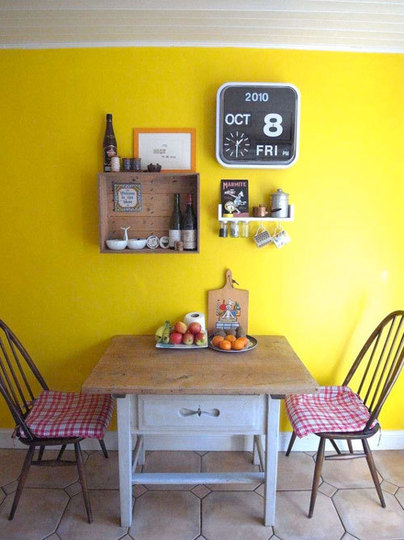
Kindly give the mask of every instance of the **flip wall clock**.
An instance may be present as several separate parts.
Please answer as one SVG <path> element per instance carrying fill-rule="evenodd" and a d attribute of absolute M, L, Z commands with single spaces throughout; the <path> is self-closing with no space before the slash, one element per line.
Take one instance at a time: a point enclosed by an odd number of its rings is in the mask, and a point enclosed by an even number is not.
<path fill-rule="evenodd" d="M 216 128 L 216 156 L 219 163 L 225 167 L 234 168 L 283 168 L 290 167 L 296 160 L 298 156 L 299 119 L 300 105 L 300 92 L 293 84 L 277 83 L 256 83 L 230 82 L 222 85 L 217 93 Z"/>

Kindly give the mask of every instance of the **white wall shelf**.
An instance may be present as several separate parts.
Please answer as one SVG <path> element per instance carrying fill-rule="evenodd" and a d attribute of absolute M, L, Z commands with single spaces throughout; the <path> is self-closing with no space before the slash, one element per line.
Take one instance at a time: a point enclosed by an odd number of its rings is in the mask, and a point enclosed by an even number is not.
<path fill-rule="evenodd" d="M 229 222 L 248 222 L 246 223 L 253 222 L 290 222 L 294 221 L 294 205 L 288 205 L 289 212 L 289 216 L 287 218 L 271 217 L 254 217 L 250 216 L 244 217 L 239 217 L 235 216 L 231 218 L 227 217 L 223 217 L 222 210 L 222 205 L 218 203 L 218 221 L 226 223 Z"/>

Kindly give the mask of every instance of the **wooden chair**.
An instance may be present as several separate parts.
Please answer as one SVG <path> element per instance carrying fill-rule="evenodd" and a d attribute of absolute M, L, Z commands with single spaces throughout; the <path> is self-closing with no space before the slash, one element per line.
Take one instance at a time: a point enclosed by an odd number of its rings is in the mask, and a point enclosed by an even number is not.
<path fill-rule="evenodd" d="M 394 311 L 383 319 L 367 340 L 353 364 L 341 387 L 321 387 L 318 395 L 287 396 L 285 403 L 288 415 L 293 427 L 293 431 L 286 454 L 289 455 L 297 435 L 314 433 L 320 438 L 316 459 L 308 518 L 312 517 L 318 489 L 324 456 L 325 441 L 329 440 L 333 445 L 337 453 L 324 458 L 327 459 L 344 459 L 365 457 L 382 506 L 386 506 L 382 491 L 378 479 L 373 457 L 367 439 L 373 436 L 380 428 L 378 416 L 403 366 L 404 356 L 404 311 Z M 361 440 L 364 452 L 354 452 L 352 442 L 355 438 Z M 352 403 L 352 407 L 339 404 L 333 399 L 339 394 L 343 394 L 348 403 Z M 341 452 L 335 441 L 346 440 L 349 452 Z M 320 422 L 317 405 L 324 416 Z"/>
<path fill-rule="evenodd" d="M 110 395 L 88 395 L 50 391 L 45 381 L 30 356 L 17 337 L 5 323 L 0 320 L 0 391 L 6 402 L 16 424 L 15 434 L 28 449 L 20 475 L 17 489 L 9 516 L 9 520 L 13 520 L 31 464 L 41 466 L 64 466 L 77 465 L 78 473 L 82 489 L 89 524 L 93 519 L 84 470 L 82 453 L 80 443 L 86 437 L 98 438 L 104 457 L 108 457 L 103 438 L 112 415 L 113 403 Z M 48 447 L 61 447 L 56 459 L 42 459 L 44 450 Z M 74 444 L 75 461 L 61 459 L 67 444 Z M 36 448 L 39 449 L 37 459 L 33 460 Z"/>

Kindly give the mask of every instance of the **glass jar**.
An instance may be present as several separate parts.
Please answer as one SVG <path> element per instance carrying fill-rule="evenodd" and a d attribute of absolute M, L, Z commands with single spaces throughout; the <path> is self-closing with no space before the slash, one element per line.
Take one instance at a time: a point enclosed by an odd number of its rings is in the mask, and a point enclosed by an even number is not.
<path fill-rule="evenodd" d="M 238 238 L 239 236 L 239 225 L 237 221 L 232 221 L 230 224 L 230 236 L 233 238 Z"/>
<path fill-rule="evenodd" d="M 227 222 L 222 222 L 221 220 L 219 230 L 219 237 L 223 237 L 223 238 L 228 236 L 228 229 Z"/>
<path fill-rule="evenodd" d="M 241 237 L 248 238 L 249 236 L 249 225 L 248 221 L 243 221 L 241 224 Z"/>

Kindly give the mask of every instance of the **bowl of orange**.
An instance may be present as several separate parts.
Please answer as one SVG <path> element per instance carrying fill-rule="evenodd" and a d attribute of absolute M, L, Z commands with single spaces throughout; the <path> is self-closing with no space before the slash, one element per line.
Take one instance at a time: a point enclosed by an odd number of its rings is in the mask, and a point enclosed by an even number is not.
<path fill-rule="evenodd" d="M 209 347 L 219 352 L 233 353 L 237 353 L 246 352 L 253 349 L 257 346 L 257 341 L 254 337 L 250 336 L 237 337 L 231 334 L 223 335 L 218 334 L 213 336 L 209 340 Z"/>

